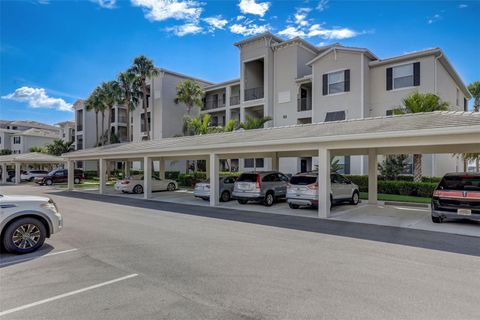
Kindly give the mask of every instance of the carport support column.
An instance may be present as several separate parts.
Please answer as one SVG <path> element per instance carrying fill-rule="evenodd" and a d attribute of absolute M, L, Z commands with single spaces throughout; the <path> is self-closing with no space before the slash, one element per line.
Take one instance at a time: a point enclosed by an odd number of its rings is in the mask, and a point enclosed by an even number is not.
<path fill-rule="evenodd" d="M 74 170 L 75 164 L 74 166 L 74 161 L 70 160 L 68 160 L 67 163 L 68 176 L 68 180 L 67 189 L 69 190 L 73 190 L 74 188 Z"/>
<path fill-rule="evenodd" d="M 103 194 L 105 193 L 106 179 L 106 168 L 107 164 L 105 159 L 100 159 L 99 162 L 99 168 L 98 172 L 99 176 L 99 194 Z"/>
<path fill-rule="evenodd" d="M 217 154 L 210 154 L 209 162 L 209 166 L 210 170 L 209 169 L 210 179 L 210 206 L 217 206 L 219 203 L 219 158 Z"/>
<path fill-rule="evenodd" d="M 377 154 L 376 149 L 369 149 L 368 154 L 368 204 L 377 204 L 378 183 L 377 179 L 378 171 L 378 165 Z"/>
<path fill-rule="evenodd" d="M 164 158 L 160 158 L 159 161 L 159 175 L 160 179 L 165 179 L 165 160 Z"/>
<path fill-rule="evenodd" d="M 6 184 L 7 180 L 6 182 L 8 174 L 7 169 L 7 165 L 6 163 L 2 163 L 2 184 Z"/>
<path fill-rule="evenodd" d="M 330 169 L 330 151 L 326 148 L 319 148 L 318 176 L 318 189 L 319 197 L 318 210 L 318 214 L 319 218 L 328 218 L 330 215 L 330 192 L 331 188 Z"/>
<path fill-rule="evenodd" d="M 275 152 L 272 156 L 272 170 L 277 171 L 279 171 L 279 160 L 277 152 L 276 154 Z"/>
<path fill-rule="evenodd" d="M 20 184 L 21 180 L 21 164 L 19 163 L 15 163 L 15 184 Z"/>
<path fill-rule="evenodd" d="M 149 199 L 151 198 L 152 190 L 152 160 L 151 158 L 146 156 L 145 158 L 144 156 L 144 199 Z"/>

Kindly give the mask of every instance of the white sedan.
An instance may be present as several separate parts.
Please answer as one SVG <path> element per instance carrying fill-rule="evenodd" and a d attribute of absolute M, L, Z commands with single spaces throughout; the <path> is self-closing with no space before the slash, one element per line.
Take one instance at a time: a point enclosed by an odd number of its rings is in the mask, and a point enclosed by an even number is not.
<path fill-rule="evenodd" d="M 144 192 L 144 185 L 143 176 L 139 175 L 135 175 L 137 176 L 132 176 L 122 180 L 117 181 L 114 186 L 115 190 L 124 192 L 125 193 L 133 193 L 140 194 Z M 161 179 L 155 176 L 152 176 L 152 191 L 172 191 L 176 190 L 178 186 L 176 181 L 167 179 Z"/>

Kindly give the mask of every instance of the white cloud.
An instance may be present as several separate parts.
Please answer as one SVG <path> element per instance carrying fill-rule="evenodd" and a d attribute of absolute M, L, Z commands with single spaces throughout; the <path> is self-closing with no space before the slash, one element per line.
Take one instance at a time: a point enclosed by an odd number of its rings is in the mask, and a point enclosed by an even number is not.
<path fill-rule="evenodd" d="M 242 13 L 245 14 L 259 15 L 259 16 L 263 17 L 267 11 L 268 11 L 271 4 L 268 2 L 262 2 L 258 3 L 254 0 L 240 0 L 239 6 Z"/>
<path fill-rule="evenodd" d="M 46 93 L 45 89 L 41 88 L 22 87 L 15 90 L 14 92 L 4 96 L 2 96 L 2 99 L 13 100 L 13 101 L 24 102 L 28 103 L 29 106 L 33 108 L 38 108 L 55 109 L 61 111 L 73 111 L 72 104 L 68 103 L 64 100 L 60 98 L 49 97 Z"/>
<path fill-rule="evenodd" d="M 224 29 L 225 26 L 228 22 L 228 20 L 222 18 L 222 16 L 217 16 L 215 17 L 208 17 L 204 19 L 202 19 L 214 29 Z"/>
<path fill-rule="evenodd" d="M 297 37 L 306 37 L 306 35 L 304 31 L 298 29 L 298 28 L 291 26 L 290 26 L 278 32 L 278 34 L 287 38 L 290 39 Z"/>
<path fill-rule="evenodd" d="M 97 3 L 100 7 L 108 9 L 112 9 L 116 7 L 115 6 L 117 2 L 117 0 L 92 0 L 92 1 Z"/>
<path fill-rule="evenodd" d="M 294 22 L 299 25 L 301 26 L 305 26 L 309 25 L 307 18 L 308 13 L 312 10 L 309 8 L 298 8 L 294 16 Z"/>
<path fill-rule="evenodd" d="M 336 28 L 330 29 L 324 28 L 319 24 L 313 24 L 309 29 L 309 31 L 307 35 L 308 37 L 312 37 L 319 36 L 325 39 L 342 39 L 351 38 L 361 34 L 361 33 L 348 28 Z"/>
<path fill-rule="evenodd" d="M 240 24 L 232 24 L 229 29 L 232 33 L 239 34 L 245 36 L 250 36 L 266 32 L 271 28 L 267 25 L 261 25 L 259 26 L 255 24 L 242 25 Z"/>
<path fill-rule="evenodd" d="M 161 21 L 172 18 L 178 20 L 187 20 L 191 21 L 198 20 L 203 10 L 202 6 L 203 4 L 199 2 L 191 0 L 182 1 L 172 0 L 131 0 L 132 5 L 143 8 L 146 18 L 152 21 Z"/>
<path fill-rule="evenodd" d="M 468 7 L 468 5 L 466 4 L 460 4 L 459 6 L 458 4 L 458 8 L 463 9 Z"/>
<path fill-rule="evenodd" d="M 183 25 L 174 26 L 165 29 L 168 31 L 178 36 L 184 36 L 190 34 L 195 34 L 199 33 L 203 31 L 203 28 L 194 23 L 187 23 Z"/>
<path fill-rule="evenodd" d="M 316 8 L 317 10 L 322 11 L 326 10 L 328 8 L 328 4 L 329 0 L 320 0 Z"/>
<path fill-rule="evenodd" d="M 434 16 L 428 18 L 427 22 L 429 23 L 427 24 L 432 24 L 442 19 L 442 16 L 440 14 L 437 14 L 433 15 Z"/>
<path fill-rule="evenodd" d="M 236 18 L 236 21 L 239 21 L 246 18 L 246 17 L 242 15 L 238 15 Z"/>

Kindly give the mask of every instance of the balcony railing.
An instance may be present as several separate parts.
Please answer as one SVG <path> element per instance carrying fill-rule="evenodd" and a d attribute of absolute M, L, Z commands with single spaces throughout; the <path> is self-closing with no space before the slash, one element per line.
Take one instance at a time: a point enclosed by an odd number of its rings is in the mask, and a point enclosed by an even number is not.
<path fill-rule="evenodd" d="M 77 141 L 76 146 L 76 150 L 82 150 L 83 148 L 83 141 Z"/>
<path fill-rule="evenodd" d="M 305 111 L 312 110 L 312 103 L 311 99 L 307 98 L 298 98 L 297 101 L 298 111 Z"/>
<path fill-rule="evenodd" d="M 128 117 L 124 116 L 119 116 L 118 121 L 120 123 L 128 123 Z"/>
<path fill-rule="evenodd" d="M 231 96 L 230 99 L 230 104 L 231 106 L 235 105 L 239 105 L 240 103 L 240 96 Z"/>
<path fill-rule="evenodd" d="M 245 89 L 244 94 L 244 99 L 245 101 L 259 99 L 264 98 L 264 88 L 262 87 L 257 87 L 259 88 L 255 88 Z"/>
<path fill-rule="evenodd" d="M 204 101 L 204 105 L 203 110 L 215 109 L 218 108 L 225 107 L 225 102 L 217 99 L 207 99 Z"/>
<path fill-rule="evenodd" d="M 83 124 L 77 124 L 76 129 L 77 132 L 82 131 L 83 131 Z"/>

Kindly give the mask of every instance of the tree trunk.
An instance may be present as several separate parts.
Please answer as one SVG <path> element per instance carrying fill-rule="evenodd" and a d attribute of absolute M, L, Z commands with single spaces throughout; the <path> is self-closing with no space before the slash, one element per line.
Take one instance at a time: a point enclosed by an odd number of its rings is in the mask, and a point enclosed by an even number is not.
<path fill-rule="evenodd" d="M 98 112 L 99 114 L 98 109 L 95 113 L 96 127 L 96 146 L 100 145 L 99 144 L 99 137 L 98 130 L 99 132 L 98 117 Z"/>
<path fill-rule="evenodd" d="M 422 154 L 415 154 L 413 155 L 414 169 L 414 181 L 417 182 L 421 182 L 422 180 Z"/>
<path fill-rule="evenodd" d="M 131 127 L 130 120 L 130 109 L 128 103 L 126 105 L 126 112 L 127 122 L 126 120 L 127 126 L 127 131 L 126 129 L 127 136 L 127 140 L 130 141 L 131 141 L 130 136 L 130 125 Z M 128 99 L 127 97 L 127 101 L 129 101 Z"/>
<path fill-rule="evenodd" d="M 104 125 L 105 111 L 102 111 L 102 124 L 101 122 L 102 133 L 101 137 L 102 141 L 102 145 L 106 144 L 104 143 L 105 137 Z"/>
<path fill-rule="evenodd" d="M 107 137 L 105 145 L 106 144 L 110 144 L 111 142 L 111 126 L 112 122 L 111 119 L 113 107 L 109 107 L 108 118 L 107 133 Z"/>
<path fill-rule="evenodd" d="M 478 158 L 477 156 L 476 163 L 476 172 L 479 173 L 480 171 L 480 155 Z"/>
<path fill-rule="evenodd" d="M 150 129 L 148 123 L 147 111 L 147 107 L 146 86 L 145 81 L 143 81 L 142 84 L 142 90 L 143 94 L 142 101 L 143 99 L 144 118 L 144 127 L 147 133 L 147 140 L 150 140 Z"/>

